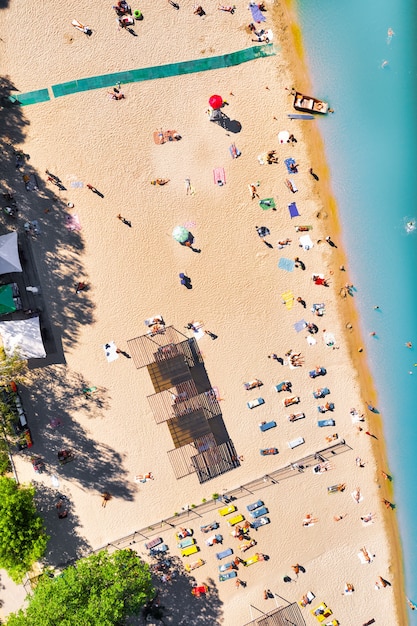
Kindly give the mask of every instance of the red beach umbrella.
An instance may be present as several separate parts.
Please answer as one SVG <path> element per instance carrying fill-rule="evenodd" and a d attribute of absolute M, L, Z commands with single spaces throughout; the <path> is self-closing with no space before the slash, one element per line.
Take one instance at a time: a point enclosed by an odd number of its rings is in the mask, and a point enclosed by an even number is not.
<path fill-rule="evenodd" d="M 209 100 L 209 104 L 212 109 L 219 109 L 221 108 L 223 104 L 223 100 L 221 96 L 217 95 L 212 95 Z"/>

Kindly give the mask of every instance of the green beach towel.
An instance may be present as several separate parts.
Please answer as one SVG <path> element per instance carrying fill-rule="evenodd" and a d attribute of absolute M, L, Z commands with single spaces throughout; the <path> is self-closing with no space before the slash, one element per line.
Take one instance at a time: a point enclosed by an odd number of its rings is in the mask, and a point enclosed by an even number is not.
<path fill-rule="evenodd" d="M 267 210 L 271 208 L 273 209 L 277 207 L 273 198 L 264 198 L 266 199 L 261 199 L 259 202 L 260 207 L 264 210 Z"/>

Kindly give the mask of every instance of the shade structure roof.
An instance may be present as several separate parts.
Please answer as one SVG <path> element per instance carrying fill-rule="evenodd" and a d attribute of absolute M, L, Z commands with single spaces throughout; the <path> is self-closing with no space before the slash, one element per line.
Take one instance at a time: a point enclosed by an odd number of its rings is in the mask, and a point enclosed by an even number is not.
<path fill-rule="evenodd" d="M 22 272 L 22 269 L 18 252 L 18 244 L 17 233 L 15 230 L 14 232 L 0 236 L 0 274 L 16 272 Z"/>
<path fill-rule="evenodd" d="M 0 322 L 0 334 L 2 339 L 5 352 L 7 356 L 11 356 L 17 352 L 23 359 L 38 358 L 45 358 L 46 354 L 40 330 L 40 321 L 38 316 L 22 320 L 6 321 Z"/>

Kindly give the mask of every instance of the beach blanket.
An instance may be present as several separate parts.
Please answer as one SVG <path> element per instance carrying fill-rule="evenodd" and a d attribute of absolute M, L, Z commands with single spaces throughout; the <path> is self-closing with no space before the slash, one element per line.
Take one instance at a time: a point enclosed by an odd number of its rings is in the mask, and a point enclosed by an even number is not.
<path fill-rule="evenodd" d="M 241 153 L 238 148 L 237 148 L 235 143 L 232 143 L 229 148 L 230 153 L 232 157 L 232 158 L 236 159 L 237 158 L 241 155 Z"/>
<path fill-rule="evenodd" d="M 323 333 L 323 339 L 325 343 L 328 347 L 334 347 L 335 343 L 335 338 L 333 334 L 328 332 L 324 332 L 326 333 Z"/>
<path fill-rule="evenodd" d="M 315 345 L 317 342 L 315 338 L 310 335 L 309 334 L 306 338 L 307 343 L 310 345 Z"/>
<path fill-rule="evenodd" d="M 107 361 L 111 362 L 119 358 L 119 354 L 117 352 L 117 347 L 115 343 L 116 342 L 109 342 L 105 344 L 104 343 L 103 348 Z"/>
<path fill-rule="evenodd" d="M 261 199 L 259 202 L 260 207 L 264 210 L 267 210 L 271 208 L 276 208 L 275 200 L 272 198 L 264 198 L 266 199 Z"/>
<path fill-rule="evenodd" d="M 295 265 L 294 260 L 283 257 L 281 257 L 279 261 L 278 266 L 279 268 L 289 272 L 293 272 Z"/>
<path fill-rule="evenodd" d="M 253 20 L 258 23 L 260 23 L 266 21 L 266 17 L 264 15 L 260 10 L 257 4 L 253 3 L 249 3 L 249 7 L 251 11 Z"/>
<path fill-rule="evenodd" d="M 293 179 L 286 179 L 285 182 L 286 186 L 289 188 L 292 193 L 296 193 L 298 190 L 298 189 Z"/>
<path fill-rule="evenodd" d="M 70 187 L 73 188 L 83 188 L 84 184 L 82 181 L 73 181 L 71 182 L 70 183 Z"/>
<path fill-rule="evenodd" d="M 287 170 L 289 174 L 293 174 L 297 173 L 296 171 L 291 169 L 292 164 L 293 165 L 296 165 L 296 161 L 292 158 L 288 158 L 284 160 L 284 162 L 287 168 Z"/>
<path fill-rule="evenodd" d="M 292 309 L 293 304 L 294 300 L 294 296 L 292 292 L 293 291 L 287 291 L 281 295 L 281 298 L 283 302 L 288 310 Z"/>
<path fill-rule="evenodd" d="M 175 130 L 170 130 L 166 131 L 154 131 L 153 136 L 155 144 L 160 145 L 170 141 L 174 141 L 174 137 L 178 136 L 178 132 Z"/>
<path fill-rule="evenodd" d="M 358 558 L 360 559 L 362 565 L 363 564 L 368 564 L 373 561 L 373 555 L 367 550 L 366 549 L 367 556 L 368 554 L 368 560 L 365 555 L 361 550 L 358 554 Z"/>
<path fill-rule="evenodd" d="M 225 172 L 224 168 L 220 167 L 222 168 L 217 168 L 213 169 L 214 184 L 217 185 L 222 186 L 227 183 L 226 182 Z"/>
<path fill-rule="evenodd" d="M 66 214 L 64 220 L 65 218 L 65 220 L 64 224 L 67 229 L 71 231 L 79 231 L 81 230 L 81 226 L 78 215 L 76 214 Z"/>
<path fill-rule="evenodd" d="M 36 177 L 33 173 L 29 175 L 25 174 L 23 176 L 23 180 L 25 184 L 26 191 L 38 191 L 39 189 L 38 182 Z"/>
<path fill-rule="evenodd" d="M 360 491 L 355 489 L 351 494 L 353 500 L 358 504 L 363 501 L 364 498 L 361 492 Z"/>
<path fill-rule="evenodd" d="M 301 331 L 305 328 L 307 324 L 305 320 L 303 319 L 294 324 L 294 327 L 297 333 Z"/>
<path fill-rule="evenodd" d="M 311 249 L 314 245 L 309 235 L 306 235 L 299 237 L 300 246 L 305 250 L 307 251 Z"/>
<path fill-rule="evenodd" d="M 290 214 L 291 219 L 300 215 L 297 207 L 295 202 L 292 203 L 287 206 Z"/>

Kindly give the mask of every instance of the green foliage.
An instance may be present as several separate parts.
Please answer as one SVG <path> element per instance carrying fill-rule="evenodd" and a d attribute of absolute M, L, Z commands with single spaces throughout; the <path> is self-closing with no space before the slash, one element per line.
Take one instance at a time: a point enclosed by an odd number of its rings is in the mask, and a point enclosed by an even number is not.
<path fill-rule="evenodd" d="M 127 617 L 138 614 L 141 609 L 154 594 L 149 567 L 132 550 L 122 550 L 110 555 L 105 550 L 80 560 L 75 565 L 68 568 L 57 578 L 51 578 L 46 575 L 41 577 L 27 608 L 9 616 L 7 626 L 116 626 L 124 624 Z"/>
<path fill-rule="evenodd" d="M 0 385 L 4 386 L 8 384 L 13 380 L 17 383 L 24 381 L 27 371 L 27 361 L 20 356 L 18 351 L 16 351 L 10 356 L 6 355 L 3 348 L 0 348 Z"/>
<path fill-rule="evenodd" d="M 18 583 L 22 582 L 24 576 L 34 563 L 43 556 L 48 539 L 45 533 L 43 521 L 36 511 L 34 500 L 35 488 L 25 486 L 18 486 L 13 479 L 6 477 L 0 477 L 0 568 L 5 569 L 13 580 Z"/>

